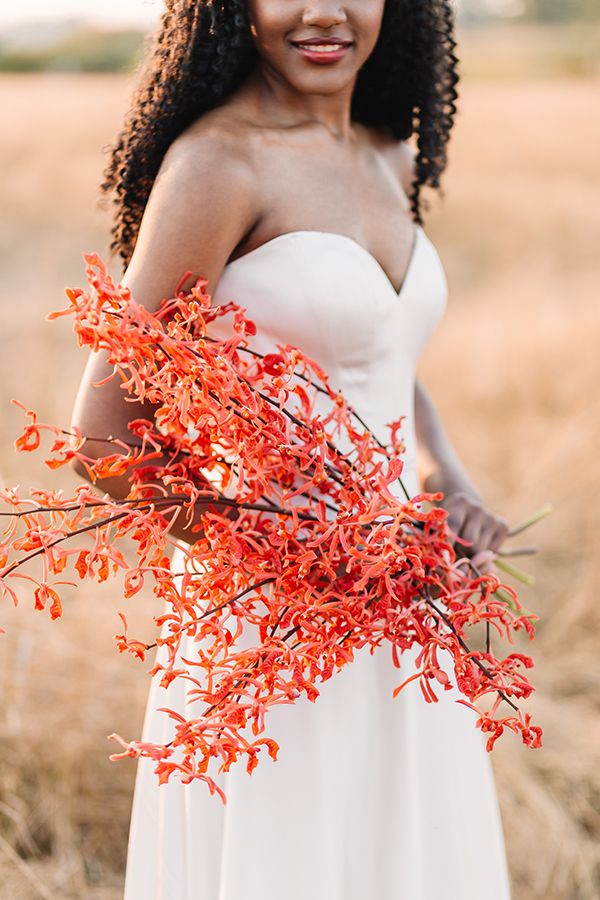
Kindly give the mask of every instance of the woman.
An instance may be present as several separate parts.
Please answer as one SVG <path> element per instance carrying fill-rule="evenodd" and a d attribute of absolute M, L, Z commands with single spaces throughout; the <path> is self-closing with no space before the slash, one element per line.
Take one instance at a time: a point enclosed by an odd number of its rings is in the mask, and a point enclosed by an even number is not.
<path fill-rule="evenodd" d="M 438 188 L 455 107 L 457 74 L 451 3 L 441 0 L 170 0 L 125 126 L 112 153 L 104 189 L 117 194 L 113 245 L 127 266 L 123 281 L 150 308 L 172 293 L 183 272 L 206 276 L 213 303 L 236 300 L 258 325 L 262 352 L 278 341 L 297 344 L 320 364 L 381 439 L 387 422 L 405 414 L 405 481 L 414 496 L 421 488 L 444 491 L 452 529 L 478 563 L 486 567 L 506 536 L 506 522 L 487 509 L 448 441 L 431 400 L 415 378 L 415 361 L 442 312 L 448 290 L 441 262 L 422 227 L 419 192 L 424 183 Z M 319 700 L 272 708 L 266 732 L 281 744 L 278 762 L 262 760 L 250 778 L 241 765 L 220 778 L 229 800 L 225 809 L 202 783 L 157 785 L 151 760 L 139 760 L 130 836 L 125 897 L 171 900 L 367 900 L 507 900 L 509 891 L 501 825 L 489 760 L 471 710 L 455 702 L 456 691 L 444 692 L 437 704 L 426 704 L 415 682 L 391 700 L 392 688 L 402 680 L 384 649 L 372 655 L 363 648 L 351 664 L 321 686 Z M 116 383 L 93 388 L 109 371 L 100 355 L 90 358 L 73 416 L 84 434 L 128 436 L 127 422 L 152 411 L 126 403 Z M 143 740 L 168 741 L 168 722 L 157 707 L 186 708 L 185 688 L 177 680 L 165 691 L 154 680 L 148 701 Z M 101 482 L 116 498 L 128 487 L 117 478 Z M 183 541 L 192 539 L 182 522 L 172 532 Z M 415 660 L 409 651 L 402 656 L 403 676 Z M 102 445 L 87 444 L 88 451 L 102 453 Z M 416 132 L 416 151 L 406 142 Z"/>

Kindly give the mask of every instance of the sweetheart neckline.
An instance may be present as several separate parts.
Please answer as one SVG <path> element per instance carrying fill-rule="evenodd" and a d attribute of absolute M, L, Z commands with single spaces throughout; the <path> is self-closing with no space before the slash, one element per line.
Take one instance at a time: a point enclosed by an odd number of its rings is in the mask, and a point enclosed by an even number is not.
<path fill-rule="evenodd" d="M 353 237 L 337 232 L 305 229 L 283 232 L 237 258 L 228 262 L 225 268 L 241 262 L 247 258 L 269 248 L 274 244 L 284 239 L 301 235 L 309 235 L 324 236 L 348 242 L 356 248 L 375 265 L 385 280 L 389 288 L 398 300 L 401 297 L 411 274 L 419 242 L 419 237 L 425 234 L 419 224 L 415 222 L 413 241 L 410 256 L 401 286 L 397 291 L 387 273 L 377 258 L 372 253 Z"/>

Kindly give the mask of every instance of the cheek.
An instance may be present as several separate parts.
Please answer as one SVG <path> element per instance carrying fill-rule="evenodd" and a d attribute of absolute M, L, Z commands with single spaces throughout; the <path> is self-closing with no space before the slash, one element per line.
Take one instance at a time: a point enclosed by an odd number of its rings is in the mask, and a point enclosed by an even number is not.
<path fill-rule="evenodd" d="M 355 21 L 355 26 L 361 37 L 364 47 L 368 55 L 376 45 L 379 38 L 382 23 L 385 4 L 379 0 L 376 2 L 365 2 L 364 1 L 356 12 Z"/>
<path fill-rule="evenodd" d="M 299 16 L 293 12 L 293 2 L 288 5 L 280 0 L 252 0 L 248 5 L 248 13 L 251 25 L 251 32 L 254 40 L 259 50 L 264 49 L 268 51 L 272 51 L 283 43 L 287 34 L 291 32 L 297 24 Z"/>

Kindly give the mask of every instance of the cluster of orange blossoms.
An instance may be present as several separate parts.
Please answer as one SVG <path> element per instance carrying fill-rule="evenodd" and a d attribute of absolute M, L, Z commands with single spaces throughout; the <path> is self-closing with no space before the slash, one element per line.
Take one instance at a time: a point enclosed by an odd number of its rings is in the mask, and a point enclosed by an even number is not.
<path fill-rule="evenodd" d="M 279 352 L 261 355 L 248 342 L 257 329 L 234 302 L 212 307 L 202 278 L 188 294 L 179 291 L 154 314 L 135 302 L 127 289 L 111 280 L 99 256 L 85 255 L 90 290 L 68 289 L 69 308 L 49 316 L 72 315 L 79 344 L 107 352 L 125 392 L 157 406 L 155 419 L 131 421 L 132 441 L 111 440 L 111 454 L 93 459 L 84 454 L 85 436 L 38 422 L 34 411 L 17 443 L 18 450 L 37 450 L 44 430 L 55 436 L 48 465 L 56 468 L 78 459 L 94 479 L 127 474 L 130 491 L 123 501 L 102 495 L 86 484 L 67 500 L 60 491 L 32 490 L 23 498 L 15 488 L 2 491 L 8 524 L 0 542 L 0 587 L 17 604 L 14 578 L 32 583 L 36 609 L 48 609 L 53 620 L 62 614 L 59 577 L 70 565 L 81 578 L 104 579 L 123 571 L 125 598 L 136 594 L 148 576 L 168 612 L 153 619 L 170 633 L 151 644 L 129 638 L 125 614 L 116 646 L 144 661 L 150 647 L 166 644 L 169 664 L 152 667 L 164 688 L 180 676 L 193 685 L 189 695 L 206 706 L 190 721 L 173 710 L 164 710 L 176 723 L 175 739 L 163 746 L 114 737 L 125 749 L 110 759 L 145 756 L 154 759 L 161 784 L 176 770 L 184 783 L 199 778 L 226 800 L 208 770 L 213 756 L 224 772 L 242 756 L 251 773 L 263 744 L 276 760 L 278 743 L 261 735 L 270 706 L 306 695 L 313 702 L 320 695 L 316 685 L 352 662 L 354 650 L 389 642 L 395 665 L 401 652 L 417 644 L 419 672 L 395 689 L 394 696 L 410 680 L 418 678 L 426 702 L 438 701 L 432 685 L 452 687 L 436 656 L 440 650 L 450 651 L 461 701 L 480 714 L 475 724 L 489 734 L 487 750 L 508 726 L 530 747 L 541 746 L 541 732 L 513 701 L 527 698 L 533 688 L 521 670 L 532 666 L 532 658 L 516 652 L 497 659 L 489 643 L 490 626 L 509 640 L 521 628 L 534 637 L 533 616 L 525 615 L 514 591 L 492 574 L 477 574 L 456 552 L 437 493 L 400 500 L 389 488 L 402 477 L 401 420 L 389 424 L 390 444 L 379 442 L 315 363 L 292 345 L 278 345 Z M 185 551 L 183 573 L 172 573 L 169 555 L 174 517 L 198 518 L 198 503 L 205 505 L 197 538 Z M 179 644 L 185 634 L 197 640 L 196 678 L 186 666 L 177 668 Z M 485 651 L 470 650 L 464 630 L 484 622 L 488 638 Z M 232 334 L 219 340 L 209 334 L 212 321 L 228 315 Z M 18 570 L 34 557 L 42 566 L 37 578 Z M 239 638 L 252 628 L 258 637 L 253 646 L 240 647 Z M 488 693 L 496 696 L 485 714 L 474 703 Z M 135 549 L 135 566 L 120 549 L 126 539 Z M 314 414 L 316 395 L 327 402 L 327 414 Z M 513 709 L 509 716 L 497 714 L 502 701 Z"/>

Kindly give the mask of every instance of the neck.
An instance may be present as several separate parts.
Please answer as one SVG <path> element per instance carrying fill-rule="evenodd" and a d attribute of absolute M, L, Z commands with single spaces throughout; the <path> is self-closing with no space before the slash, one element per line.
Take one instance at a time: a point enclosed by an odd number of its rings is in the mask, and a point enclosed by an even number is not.
<path fill-rule="evenodd" d="M 335 93 L 328 94 L 299 91 L 272 69 L 260 61 L 249 77 L 246 86 L 255 97 L 262 114 L 275 124 L 287 128 L 310 124 L 320 125 L 327 129 L 333 137 L 341 141 L 352 141 L 355 136 L 355 128 L 351 119 L 351 106 L 355 80 Z"/>

